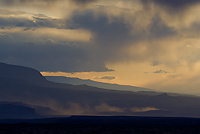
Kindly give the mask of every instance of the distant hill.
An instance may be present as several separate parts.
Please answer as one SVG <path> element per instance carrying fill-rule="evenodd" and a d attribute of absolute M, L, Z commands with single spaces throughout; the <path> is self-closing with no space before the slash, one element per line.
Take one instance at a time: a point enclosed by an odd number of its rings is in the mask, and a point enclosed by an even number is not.
<path fill-rule="evenodd" d="M 40 84 L 46 81 L 45 77 L 42 76 L 40 72 L 34 69 L 26 67 L 16 65 L 12 65 L 0 62 L 0 78 L 8 78 L 17 79 L 31 83 L 38 84 Z"/>
<path fill-rule="evenodd" d="M 25 106 L 13 104 L 0 104 L 0 119 L 21 119 L 26 118 L 24 119 L 29 118 L 38 118 L 40 117 L 39 114 L 37 114 L 33 108 Z"/>
<path fill-rule="evenodd" d="M 41 118 L 48 117 L 48 116 L 52 117 L 52 115 L 54 115 L 58 114 L 57 112 L 47 107 L 44 107 L 35 105 L 31 105 L 19 102 L 13 102 L 1 101 L 0 104 L 0 119 L 26 119 Z"/>
<path fill-rule="evenodd" d="M 124 91 L 135 91 L 133 92 L 142 91 L 155 91 L 155 90 L 144 88 L 132 86 L 126 85 L 113 84 L 100 82 L 93 81 L 88 79 L 86 80 L 81 79 L 77 78 L 66 77 L 62 76 L 45 76 L 46 79 L 50 81 L 61 83 L 63 83 L 75 85 L 84 85 L 84 84 L 89 86 L 93 86 L 95 87 L 108 89 Z"/>
<path fill-rule="evenodd" d="M 34 113 L 35 113 L 41 117 L 46 117 L 54 115 L 58 115 L 60 114 L 56 111 L 51 109 L 52 108 L 35 105 L 32 105 L 20 102 L 12 102 L 4 101 L 0 101 L 0 107 L 4 105 L 5 107 L 5 105 L 9 105 L 15 107 L 13 106 L 20 107 L 26 107 L 32 109 L 34 109 Z"/>
<path fill-rule="evenodd" d="M 200 97 L 183 95 L 176 94 L 176 95 L 171 94 L 167 93 L 161 93 L 149 91 L 142 91 L 138 92 L 126 91 L 112 90 L 85 85 L 75 85 L 60 83 L 52 82 L 47 80 L 41 75 L 39 71 L 30 68 L 1 63 L 0 64 L 0 101 L 13 102 L 21 102 L 29 105 L 20 105 L 19 108 L 20 113 L 26 112 L 30 110 L 34 114 L 38 114 L 38 111 L 43 111 L 43 116 L 48 115 L 48 117 L 57 115 L 52 111 L 58 111 L 60 115 L 116 115 L 121 116 L 125 115 L 138 116 L 150 116 L 193 117 L 200 117 Z M 18 107 L 19 104 L 13 104 L 18 106 L 16 107 L 9 104 L 8 106 L 14 109 Z M 6 105 L 2 106 L 2 110 L 6 110 Z M 51 114 L 47 113 L 48 109 Z M 0 112 L 0 116 L 4 114 Z M 35 113 L 33 111 L 34 108 Z"/>

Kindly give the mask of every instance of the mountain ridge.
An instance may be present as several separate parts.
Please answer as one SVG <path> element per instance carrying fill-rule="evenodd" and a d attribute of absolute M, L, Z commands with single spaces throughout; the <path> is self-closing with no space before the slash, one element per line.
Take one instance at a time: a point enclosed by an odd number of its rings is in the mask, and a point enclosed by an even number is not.
<path fill-rule="evenodd" d="M 7 78 L 20 79 L 31 83 L 38 84 L 36 83 L 40 84 L 44 82 L 45 82 L 46 78 L 42 76 L 40 72 L 34 69 L 27 67 L 17 65 L 13 65 L 0 62 L 0 77 Z"/>
<path fill-rule="evenodd" d="M 139 87 L 127 85 L 112 84 L 108 83 L 99 82 L 88 79 L 83 79 L 70 77 L 60 76 L 44 76 L 47 80 L 55 82 L 68 84 L 77 85 L 85 85 L 92 86 L 100 88 L 115 90 L 126 91 L 132 91 L 136 92 L 141 91 L 154 91 L 154 92 L 156 91 L 151 89 Z"/>
<path fill-rule="evenodd" d="M 175 95 L 153 92 L 146 91 L 134 92 L 130 91 L 126 91 L 112 90 L 89 86 L 85 85 L 79 85 L 63 84 L 52 82 L 47 80 L 36 70 L 18 66 L 6 64 L 0 64 L 1 65 L 5 66 L 0 68 L 5 70 L 0 70 L 0 101 L 16 102 L 20 102 L 25 103 L 31 105 L 35 105 L 44 107 L 48 107 L 58 112 L 63 115 L 106 115 L 115 116 L 113 115 L 122 116 L 144 116 L 177 117 L 200 117 L 200 97 L 196 97 L 179 95 Z M 8 73 L 9 69 L 6 69 L 6 66 L 11 69 L 12 73 Z M 22 73 L 27 72 L 26 75 Z M 18 70 L 22 70 L 19 73 Z"/>

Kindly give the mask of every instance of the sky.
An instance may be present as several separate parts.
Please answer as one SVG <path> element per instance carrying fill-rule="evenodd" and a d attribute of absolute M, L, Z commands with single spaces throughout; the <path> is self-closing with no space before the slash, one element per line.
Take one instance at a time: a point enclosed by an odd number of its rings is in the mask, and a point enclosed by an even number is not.
<path fill-rule="evenodd" d="M 50 76 L 61 76 L 76 77 L 84 79 L 89 79 L 102 82 L 122 84 L 148 88 L 166 92 L 171 92 L 193 94 L 200 94 L 200 24 L 200 0 L 0 0 L 0 62 L 21 65 L 31 67 L 40 71 L 43 75 Z"/>

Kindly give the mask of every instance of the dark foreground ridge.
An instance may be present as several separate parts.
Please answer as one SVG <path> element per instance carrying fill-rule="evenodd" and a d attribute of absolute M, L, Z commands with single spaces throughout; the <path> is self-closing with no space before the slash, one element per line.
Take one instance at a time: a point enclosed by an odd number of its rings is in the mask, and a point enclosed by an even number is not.
<path fill-rule="evenodd" d="M 20 120 L 0 120 L 1 124 L 0 125 L 0 134 L 4 133 L 9 134 L 13 133 L 18 134 L 24 133 L 25 134 L 73 134 L 102 134 L 122 134 L 126 133 L 137 134 L 197 134 L 200 130 L 200 118 L 192 118 L 170 117 L 145 117 L 123 116 L 73 116 L 66 118 L 56 118 L 42 119 Z"/>
<path fill-rule="evenodd" d="M 32 119 L 0 119 L 0 124 L 16 124 L 21 123 L 40 124 L 38 123 L 46 124 L 44 123 L 53 124 L 152 124 L 156 125 L 159 124 L 175 124 L 173 125 L 180 124 L 184 125 L 199 124 L 200 126 L 200 118 L 195 118 L 177 117 L 152 117 L 134 116 L 72 116 L 70 117 L 66 117 L 50 118 Z"/>

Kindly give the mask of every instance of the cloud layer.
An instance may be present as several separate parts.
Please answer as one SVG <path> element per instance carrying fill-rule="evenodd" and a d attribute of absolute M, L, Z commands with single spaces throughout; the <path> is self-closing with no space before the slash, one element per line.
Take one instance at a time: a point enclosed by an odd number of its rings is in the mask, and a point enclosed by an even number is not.
<path fill-rule="evenodd" d="M 107 64 L 128 64 L 147 63 L 151 66 L 165 67 L 165 69 L 161 68 L 156 70 L 168 70 L 176 73 L 173 75 L 182 75 L 188 73 L 197 74 L 199 71 L 200 56 L 199 35 L 200 16 L 199 14 L 200 8 L 198 0 L 140 0 L 132 0 L 128 1 L 118 0 L 113 1 L 85 0 L 68 0 L 64 1 L 60 0 L 9 0 L 0 0 L 0 6 L 0 61 L 15 64 L 23 65 L 35 68 L 41 71 L 58 72 L 58 71 L 67 72 L 93 72 L 113 71 L 113 68 L 108 68 Z"/>
<path fill-rule="evenodd" d="M 189 3 L 186 1 L 171 1 L 160 0 L 162 1 L 153 0 L 149 2 L 144 1 L 138 4 L 131 10 L 128 9 L 125 1 L 123 7 L 117 6 L 110 6 L 105 1 L 104 6 L 98 6 L 98 8 L 85 8 L 80 11 L 74 7 L 74 10 L 68 18 L 53 18 L 43 14 L 28 13 L 27 11 L 14 11 L 6 9 L 0 9 L 3 11 L 0 17 L 1 33 L 1 42 L 7 38 L 12 38 L 13 42 L 10 40 L 6 40 L 6 44 L 11 45 L 10 48 L 17 47 L 29 57 L 30 49 L 23 50 L 23 45 L 32 43 L 31 47 L 35 49 L 46 49 L 45 56 L 40 58 L 48 57 L 43 61 L 49 61 L 48 56 L 51 57 L 52 48 L 51 44 L 55 45 L 57 49 L 53 52 L 54 56 L 59 55 L 59 51 L 66 50 L 66 54 L 59 58 L 51 58 L 52 62 L 56 59 L 56 68 L 51 71 L 64 71 L 68 72 L 79 71 L 97 71 L 100 69 L 77 69 L 79 68 L 73 70 L 74 66 L 80 66 L 88 63 L 87 67 L 90 68 L 90 66 L 99 63 L 103 66 L 107 63 L 111 62 L 132 61 L 145 61 L 156 62 L 160 64 L 168 64 L 174 61 L 167 58 L 166 55 L 175 52 L 180 43 L 183 39 L 183 30 L 191 31 L 193 26 L 189 27 L 182 27 L 174 25 L 172 19 L 172 24 L 163 19 L 166 15 L 173 18 L 173 16 L 164 11 L 159 8 L 157 9 L 151 6 L 151 2 L 161 7 L 164 6 L 173 8 L 176 7 L 189 7 L 198 2 L 194 0 Z M 76 37 L 79 35 L 74 35 L 74 41 L 67 34 L 62 31 L 70 30 L 71 29 L 75 30 L 82 29 L 91 33 L 90 37 L 88 38 L 88 42 L 84 42 Z M 20 1 L 0 1 L 6 5 L 11 5 L 15 6 L 20 3 L 26 4 L 29 3 L 38 3 L 42 2 L 48 4 L 53 2 L 60 3 L 62 1 L 43 1 L 31 0 L 26 2 L 18 0 Z M 93 3 L 94 7 L 99 4 L 98 1 L 91 0 L 81 1 L 77 0 L 72 3 L 82 4 Z M 73 68 L 68 70 L 59 69 L 61 63 L 69 64 Z M 47 28 L 49 29 L 43 29 L 45 36 L 43 35 L 36 37 L 34 33 L 40 35 L 42 30 L 37 29 Z M 182 55 L 178 51 L 174 58 L 177 58 L 176 63 Z M 79 60 L 80 64 L 74 63 L 67 59 L 75 59 Z M 177 46 L 172 42 L 170 43 L 168 39 L 173 40 L 179 40 Z M 19 27 L 24 30 L 16 32 L 13 31 Z M 48 34 L 48 30 L 54 32 L 53 37 Z M 62 40 L 62 33 L 66 34 L 66 40 Z M 35 58 L 38 63 L 33 63 L 36 64 L 41 65 L 40 59 Z M 31 31 L 26 36 L 24 34 L 26 30 Z M 7 47 L 2 43 L 2 50 Z M 144 14 L 148 14 L 145 18 L 141 19 Z M 13 57 L 7 54 L 2 57 Z M 183 45 L 181 49 L 187 53 Z M 99 70 L 107 70 L 106 67 Z M 11 62 L 17 61 L 14 58 Z M 7 29 L 13 32 L 9 33 Z M 50 71 L 52 69 L 48 69 L 45 71 Z M 144 8 L 148 5 L 148 9 Z M 116 15 L 112 13 L 116 11 Z M 85 56 L 85 60 L 81 59 Z M 198 24 L 198 22 L 194 22 L 193 23 Z M 70 44 L 77 44 L 75 45 L 68 45 Z M 37 68 L 44 71 L 44 69 Z M 94 61 L 98 61 L 95 64 Z M 174 22 L 175 23 L 181 23 L 179 22 Z M 41 44 L 46 44 L 45 46 Z"/>

